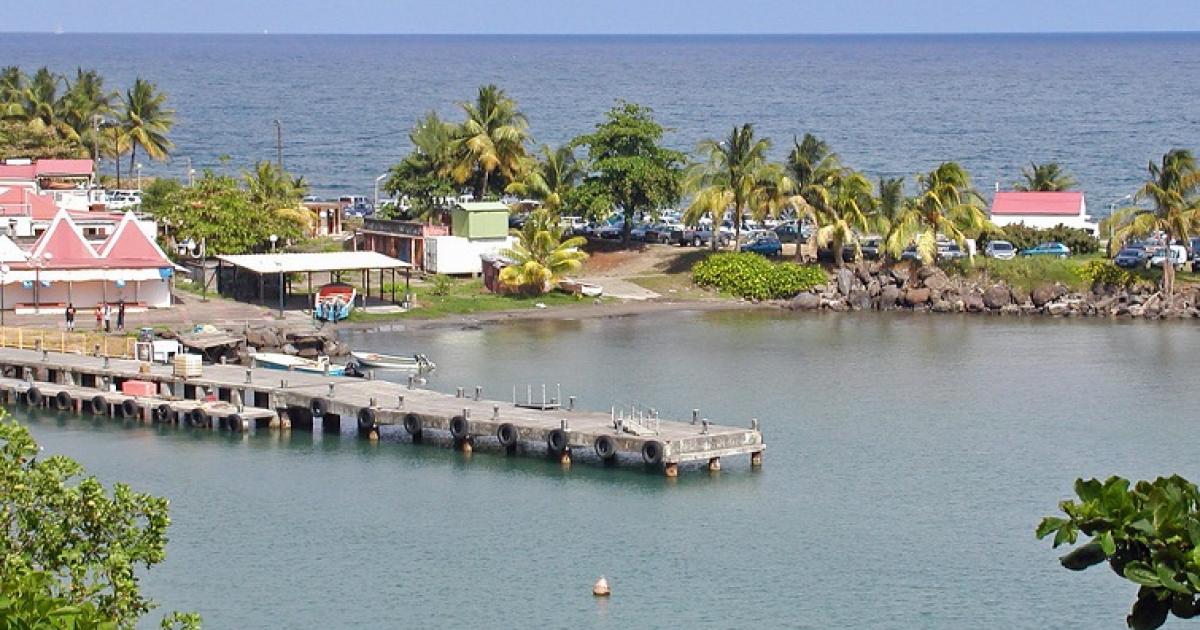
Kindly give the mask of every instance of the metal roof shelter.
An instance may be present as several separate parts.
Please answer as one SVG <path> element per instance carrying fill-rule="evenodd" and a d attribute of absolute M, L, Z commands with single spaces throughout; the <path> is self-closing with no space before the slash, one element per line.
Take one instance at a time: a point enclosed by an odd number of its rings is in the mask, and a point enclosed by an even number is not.
<path fill-rule="evenodd" d="M 238 270 L 243 269 L 259 276 L 259 300 L 265 304 L 265 277 L 280 275 L 279 298 L 279 307 L 282 314 L 286 292 L 290 292 L 290 281 L 283 278 L 284 274 L 306 273 L 308 278 L 308 294 L 312 296 L 312 273 L 337 273 L 361 271 L 364 299 L 371 295 L 369 272 L 378 270 L 380 274 L 379 299 L 384 300 L 383 272 L 390 271 L 392 275 L 392 302 L 396 302 L 396 270 L 405 271 L 406 289 L 404 293 L 408 293 L 409 272 L 413 266 L 409 263 L 374 251 L 355 251 L 349 252 L 288 253 L 233 255 L 216 255 L 220 265 L 228 264 L 234 268 L 234 283 L 236 287 Z"/>

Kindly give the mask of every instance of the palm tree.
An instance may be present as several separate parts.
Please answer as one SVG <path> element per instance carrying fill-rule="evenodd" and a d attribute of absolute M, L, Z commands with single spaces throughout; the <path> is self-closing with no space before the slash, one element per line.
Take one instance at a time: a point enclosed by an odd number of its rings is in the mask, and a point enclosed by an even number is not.
<path fill-rule="evenodd" d="M 746 123 L 739 127 L 735 126 L 725 141 L 707 139 L 700 142 L 696 151 L 707 157 L 706 162 L 693 166 L 686 177 L 686 187 L 694 192 L 694 198 L 685 215 L 685 221 L 693 225 L 706 215 L 713 221 L 714 238 L 709 241 L 713 250 L 718 249 L 718 240 L 715 236 L 726 210 L 732 211 L 735 246 L 739 246 L 740 228 L 745 212 L 760 193 L 756 191 L 762 169 L 766 164 L 766 154 L 770 147 L 769 138 L 755 138 L 752 124 Z"/>
<path fill-rule="evenodd" d="M 462 124 L 456 144 L 456 161 L 452 173 L 459 184 L 474 179 L 476 183 L 475 192 L 476 199 L 481 199 L 487 194 L 491 175 L 497 171 L 508 181 L 516 180 L 524 164 L 525 142 L 528 137 L 527 122 L 523 114 L 517 110 L 516 103 L 497 86 L 489 84 L 480 88 L 475 102 L 460 104 L 468 119 Z"/>
<path fill-rule="evenodd" d="M 903 209 L 905 200 L 904 191 L 904 177 L 888 178 L 880 177 L 877 184 L 876 193 L 868 219 L 868 228 L 879 234 L 886 234 L 900 214 Z"/>
<path fill-rule="evenodd" d="M 506 187 L 506 191 L 516 195 L 529 196 L 541 200 L 544 208 L 555 215 L 560 212 L 566 196 L 581 180 L 586 173 L 585 164 L 576 158 L 573 146 L 563 145 L 555 149 L 543 144 L 540 148 L 541 160 L 524 169 L 524 177 Z"/>
<path fill-rule="evenodd" d="M 141 146 L 150 158 L 156 160 L 166 160 L 174 144 L 166 137 L 174 123 L 174 110 L 164 107 L 166 94 L 157 90 L 155 85 L 137 77 L 133 86 L 127 91 L 123 101 L 122 124 L 130 140 L 130 170 L 135 167 L 137 147 Z"/>
<path fill-rule="evenodd" d="M 809 214 L 818 209 L 817 206 L 825 196 L 821 188 L 841 171 L 840 160 L 837 154 L 831 151 L 830 146 L 824 141 L 810 133 L 806 133 L 801 140 L 793 139 L 793 149 L 789 154 L 787 163 L 797 192 L 796 205 L 802 208 L 806 206 Z M 802 257 L 801 244 L 797 241 L 796 260 L 800 261 Z"/>
<path fill-rule="evenodd" d="M 21 119 L 23 115 L 24 92 L 27 82 L 27 78 L 17 66 L 8 66 L 0 70 L 0 118 L 9 119 Z"/>
<path fill-rule="evenodd" d="M 63 119 L 62 104 L 58 92 L 59 83 L 63 81 L 62 77 L 53 73 L 47 67 L 41 67 L 27 83 L 23 93 L 20 115 L 36 129 L 45 129 L 56 133 L 69 132 L 69 127 Z"/>
<path fill-rule="evenodd" d="M 132 147 L 129 134 L 124 127 L 116 124 L 109 124 L 100 129 L 100 152 L 102 156 L 113 160 L 116 173 L 117 189 L 121 188 L 121 158 L 130 151 Z"/>
<path fill-rule="evenodd" d="M 915 242 L 920 259 L 927 265 L 935 260 L 939 234 L 954 241 L 966 251 L 966 239 L 992 227 L 983 210 L 983 198 L 972 188 L 969 174 L 955 162 L 945 162 L 929 173 L 918 176 L 918 195 L 905 203 L 888 232 L 885 242 L 887 253 L 897 257 L 906 246 Z"/>
<path fill-rule="evenodd" d="M 1075 186 L 1077 182 L 1059 163 L 1054 161 L 1041 164 L 1031 162 L 1029 167 L 1022 169 L 1022 176 L 1025 181 L 1014 184 L 1014 189 L 1019 191 L 1034 192 L 1054 192 L 1067 190 Z"/>
<path fill-rule="evenodd" d="M 502 285 L 513 290 L 535 294 L 544 293 L 565 275 L 579 270 L 588 255 L 580 249 L 587 241 L 582 237 L 575 237 L 562 240 L 562 232 L 555 217 L 547 210 L 538 210 L 531 214 L 521 230 L 511 231 L 517 240 L 513 247 L 501 251 L 501 255 L 511 259 L 513 264 L 503 269 L 499 278 Z"/>
<path fill-rule="evenodd" d="M 66 124 L 70 127 L 73 137 L 90 148 L 95 159 L 98 146 L 98 139 L 95 133 L 97 118 L 112 111 L 112 104 L 118 94 L 104 90 L 103 79 L 95 70 L 84 70 L 78 67 L 74 82 L 70 83 L 67 91 L 62 98 L 62 111 Z"/>
<path fill-rule="evenodd" d="M 855 245 L 855 259 L 859 257 L 858 231 L 867 227 L 869 223 L 867 214 L 873 206 L 871 181 L 863 174 L 847 169 L 843 169 L 825 178 L 825 183 L 813 188 L 811 194 L 816 196 L 815 203 L 802 202 L 798 205 L 801 214 L 812 219 L 818 228 L 816 234 L 818 244 L 831 246 L 836 266 L 844 266 L 843 253 L 846 244 Z"/>
<path fill-rule="evenodd" d="M 442 120 L 435 112 L 430 112 L 414 126 L 408 137 L 414 148 L 400 163 L 392 167 L 384 187 L 390 194 L 406 198 L 411 205 L 411 212 L 414 217 L 427 221 L 435 217 L 442 209 L 440 198 L 454 194 L 454 183 L 450 176 L 455 164 L 454 157 L 456 125 Z"/>
<path fill-rule="evenodd" d="M 302 177 L 294 179 L 285 171 L 279 168 L 274 162 L 263 160 L 256 163 L 253 171 L 244 171 L 243 177 L 248 195 L 251 202 L 265 209 L 271 210 L 297 206 L 304 194 L 307 186 Z"/>
<path fill-rule="evenodd" d="M 1116 244 L 1114 252 L 1131 236 L 1162 232 L 1168 246 L 1177 239 L 1185 241 L 1200 228 L 1200 172 L 1193 154 L 1185 149 L 1173 149 L 1164 155 L 1160 164 L 1148 163 L 1149 178 L 1134 196 L 1134 201 L 1149 200 L 1154 208 L 1131 207 L 1120 210 L 1108 220 L 1117 226 L 1112 235 Z M 1173 295 L 1174 267 L 1168 262 L 1163 265 L 1163 290 L 1169 296 Z"/>

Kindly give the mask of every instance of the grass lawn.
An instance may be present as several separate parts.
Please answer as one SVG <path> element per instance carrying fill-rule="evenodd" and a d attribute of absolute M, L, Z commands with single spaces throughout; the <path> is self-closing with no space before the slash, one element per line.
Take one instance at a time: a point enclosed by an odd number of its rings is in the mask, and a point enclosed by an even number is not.
<path fill-rule="evenodd" d="M 413 283 L 411 290 L 415 296 L 417 307 L 405 313 L 369 313 L 354 311 L 348 319 L 353 322 L 374 321 L 393 319 L 432 319 L 444 316 L 535 308 L 539 302 L 549 307 L 579 304 L 593 304 L 593 298 L 582 298 L 557 291 L 534 297 L 493 294 L 485 289 L 480 279 L 461 280 L 449 279 L 435 283 Z M 390 291 L 390 287 L 385 285 L 385 293 Z M 403 291 L 398 286 L 398 293 Z"/>

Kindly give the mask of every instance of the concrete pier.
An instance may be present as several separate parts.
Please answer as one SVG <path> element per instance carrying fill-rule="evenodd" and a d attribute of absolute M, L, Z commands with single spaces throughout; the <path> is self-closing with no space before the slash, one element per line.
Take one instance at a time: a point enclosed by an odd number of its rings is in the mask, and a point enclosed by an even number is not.
<path fill-rule="evenodd" d="M 756 420 L 745 428 L 703 423 L 660 420 L 622 421 L 607 413 L 582 411 L 573 407 L 531 408 L 510 402 L 483 399 L 477 387 L 469 395 L 444 394 L 387 381 L 227 365 L 205 365 L 202 377 L 176 377 L 169 366 L 83 355 L 0 348 L 0 389 L 7 402 L 56 406 L 68 399 L 75 412 L 131 413 L 143 419 L 214 428 L 231 428 L 231 418 L 241 431 L 264 426 L 339 432 L 342 418 L 353 419 L 362 438 L 378 437 L 381 426 L 398 425 L 417 442 L 431 433 L 448 434 L 457 448 L 474 449 L 483 441 L 492 441 L 509 453 L 543 454 L 569 464 L 572 451 L 591 450 L 603 463 L 640 462 L 675 477 L 682 462 L 706 461 L 708 471 L 719 471 L 721 458 L 746 455 L 757 469 L 766 446 Z M 119 393 L 121 383 L 129 379 L 155 383 L 157 395 L 137 398 Z M 31 387 L 38 402 L 28 399 Z"/>

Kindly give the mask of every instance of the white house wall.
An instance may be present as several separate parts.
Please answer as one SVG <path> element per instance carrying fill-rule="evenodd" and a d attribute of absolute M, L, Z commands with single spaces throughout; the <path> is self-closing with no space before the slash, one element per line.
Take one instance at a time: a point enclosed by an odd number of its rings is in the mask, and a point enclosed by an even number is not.
<path fill-rule="evenodd" d="M 1003 216 L 993 216 L 991 220 L 996 225 L 1000 227 L 1021 224 L 1031 228 L 1046 229 L 1053 228 L 1061 224 L 1067 227 L 1083 229 L 1095 233 L 1098 224 L 1087 221 L 1083 216 L 1070 216 L 1022 215 L 1007 215 Z"/>
<path fill-rule="evenodd" d="M 117 287 L 113 282 L 86 281 L 69 283 L 65 282 L 52 282 L 49 287 L 40 287 L 38 302 L 45 304 L 62 304 L 73 303 L 78 311 L 77 320 L 82 323 L 91 316 L 90 309 L 105 299 L 111 304 L 123 300 L 130 304 L 140 302 L 151 308 L 165 308 L 171 306 L 170 285 L 168 280 L 155 280 L 126 282 L 124 287 Z M 19 305 L 32 305 L 34 301 L 34 288 L 25 288 L 23 284 L 9 281 L 4 287 L 4 302 L 6 310 L 12 310 Z"/>

